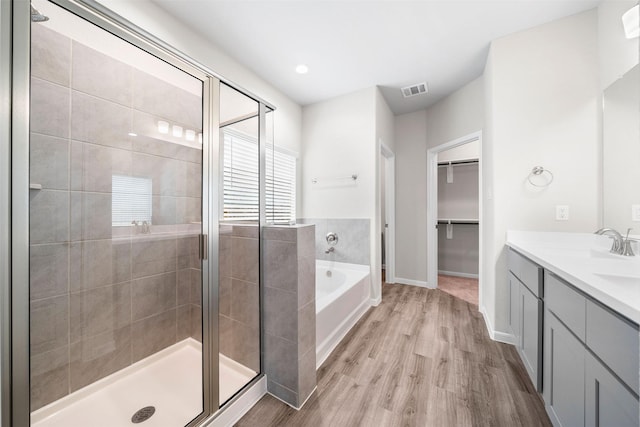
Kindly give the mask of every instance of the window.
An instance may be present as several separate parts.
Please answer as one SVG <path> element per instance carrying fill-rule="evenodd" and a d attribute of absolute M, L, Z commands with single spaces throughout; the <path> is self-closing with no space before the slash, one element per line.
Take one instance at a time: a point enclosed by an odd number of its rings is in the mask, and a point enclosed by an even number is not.
<path fill-rule="evenodd" d="M 266 210 L 267 222 L 272 223 L 289 223 L 296 220 L 296 157 L 290 154 L 269 147 L 267 151 L 266 168 L 267 168 L 266 185 Z"/>
<path fill-rule="evenodd" d="M 112 175 L 112 226 L 128 226 L 132 224 L 132 221 L 146 221 L 151 225 L 152 213 L 152 180 L 149 178 L 145 178 L 126 176 Z"/>
<path fill-rule="evenodd" d="M 224 149 L 223 180 L 224 197 L 223 220 L 231 220 L 258 221 L 259 213 L 259 154 L 256 140 L 252 137 L 230 129 L 223 129 Z M 295 220 L 296 190 L 296 157 L 277 148 L 273 151 L 273 146 L 267 149 L 266 204 L 267 222 L 274 223 L 288 223 Z"/>

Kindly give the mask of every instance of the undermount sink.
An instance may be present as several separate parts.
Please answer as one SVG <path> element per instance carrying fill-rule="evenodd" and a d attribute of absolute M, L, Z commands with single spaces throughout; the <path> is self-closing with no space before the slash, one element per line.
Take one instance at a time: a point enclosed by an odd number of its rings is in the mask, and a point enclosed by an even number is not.
<path fill-rule="evenodd" d="M 601 273 L 595 273 L 595 275 L 606 280 L 614 282 L 625 285 L 640 285 L 640 276 L 630 276 L 613 274 Z"/>
<path fill-rule="evenodd" d="M 609 260 L 611 259 L 593 260 L 594 264 L 591 267 L 595 275 L 599 276 L 608 280 L 629 282 L 635 284 L 640 285 L 640 259 L 637 257 L 621 257 L 624 259 L 619 259 Z"/>

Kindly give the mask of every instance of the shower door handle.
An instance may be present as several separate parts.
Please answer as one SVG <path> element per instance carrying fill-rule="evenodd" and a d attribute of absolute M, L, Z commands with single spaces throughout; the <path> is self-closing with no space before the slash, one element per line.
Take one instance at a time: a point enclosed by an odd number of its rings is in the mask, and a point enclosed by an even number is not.
<path fill-rule="evenodd" d="M 201 260 L 207 260 L 208 256 L 208 236 L 205 234 L 200 234 L 199 237 L 199 256 Z"/>

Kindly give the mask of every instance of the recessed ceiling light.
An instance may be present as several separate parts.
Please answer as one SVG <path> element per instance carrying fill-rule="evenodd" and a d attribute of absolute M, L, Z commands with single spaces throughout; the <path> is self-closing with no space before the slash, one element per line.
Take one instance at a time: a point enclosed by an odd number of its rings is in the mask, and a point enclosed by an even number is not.
<path fill-rule="evenodd" d="M 304 74 L 308 73 L 309 69 L 307 65 L 303 64 L 298 64 L 295 69 L 296 73 L 300 74 Z"/>
<path fill-rule="evenodd" d="M 134 137 L 138 136 L 137 135 L 137 134 L 133 132 L 129 132 L 128 135 Z"/>

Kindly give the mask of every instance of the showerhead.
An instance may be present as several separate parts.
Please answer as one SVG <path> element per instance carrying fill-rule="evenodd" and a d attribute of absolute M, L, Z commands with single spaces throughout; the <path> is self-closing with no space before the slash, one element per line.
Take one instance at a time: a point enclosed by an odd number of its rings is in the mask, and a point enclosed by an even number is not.
<path fill-rule="evenodd" d="M 31 7 L 31 21 L 34 22 L 44 22 L 49 20 L 49 17 L 46 16 L 42 14 L 36 9 L 32 6 Z"/>

